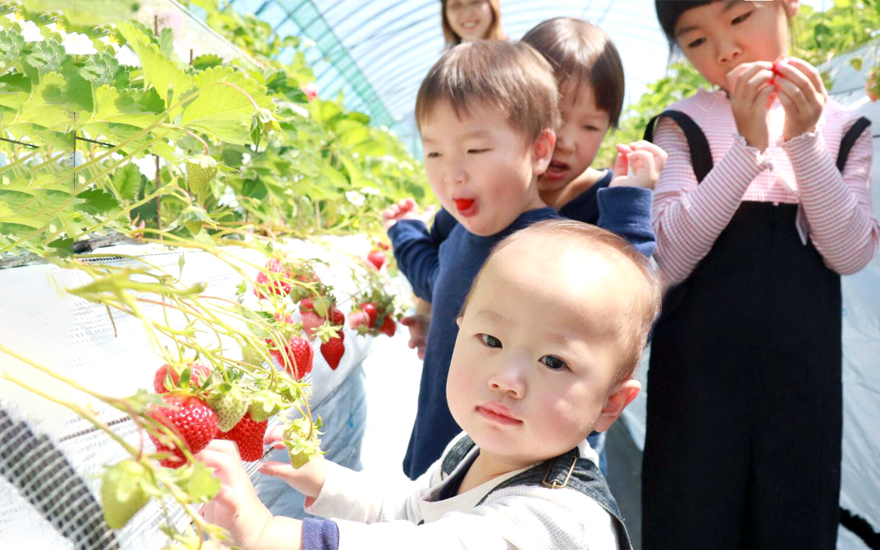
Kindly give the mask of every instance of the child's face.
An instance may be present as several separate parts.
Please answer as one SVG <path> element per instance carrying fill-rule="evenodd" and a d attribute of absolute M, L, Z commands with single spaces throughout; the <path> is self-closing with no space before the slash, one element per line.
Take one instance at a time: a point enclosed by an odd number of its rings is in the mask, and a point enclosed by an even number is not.
<path fill-rule="evenodd" d="M 560 108 L 563 123 L 557 134 L 557 140 L 551 163 L 547 170 L 539 179 L 539 190 L 542 194 L 560 191 L 589 168 L 595 157 L 604 137 L 610 127 L 610 118 L 607 112 L 599 109 L 596 105 L 594 92 L 589 83 L 571 82 L 565 82 L 561 88 L 562 97 Z"/>
<path fill-rule="evenodd" d="M 605 432 L 638 391 L 639 383 L 631 379 L 615 384 L 624 350 L 620 327 L 630 305 L 627 296 L 640 286 L 638 269 L 619 260 L 610 260 L 601 253 L 560 254 L 549 238 L 536 243 L 528 239 L 512 242 L 493 256 L 479 279 L 462 318 L 448 377 L 447 398 L 452 416 L 482 449 L 514 469 L 565 453 L 581 443 L 594 428 Z"/>
<path fill-rule="evenodd" d="M 533 143 L 505 122 L 506 118 L 501 109 L 484 104 L 475 104 L 459 118 L 448 101 L 441 101 L 432 110 L 428 119 L 421 124 L 427 178 L 442 206 L 449 212 L 470 232 L 482 236 L 493 235 L 505 229 L 522 213 L 543 206 L 538 195 L 536 179 L 545 170 L 553 150 L 553 132 L 548 132 Z"/>
<path fill-rule="evenodd" d="M 488 0 L 449 0 L 446 5 L 446 16 L 452 30 L 464 41 L 472 41 L 486 38 L 494 17 L 493 12 Z"/>
<path fill-rule="evenodd" d="M 740 64 L 761 61 L 773 62 L 787 56 L 789 35 L 787 18 L 796 14 L 799 4 L 799 0 L 777 0 L 772 2 L 762 1 L 724 1 L 714 2 L 687 10 L 679 18 L 675 25 L 676 41 L 687 58 L 697 70 L 711 83 L 722 88 L 727 88 L 727 74 Z"/>

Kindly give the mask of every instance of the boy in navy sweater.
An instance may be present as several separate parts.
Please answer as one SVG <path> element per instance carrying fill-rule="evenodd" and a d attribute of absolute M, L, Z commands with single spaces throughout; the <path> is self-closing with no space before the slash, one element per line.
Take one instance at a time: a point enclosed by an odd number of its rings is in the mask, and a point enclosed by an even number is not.
<path fill-rule="evenodd" d="M 387 225 L 399 266 L 420 295 L 430 296 L 433 308 L 420 387 L 417 414 L 404 464 L 404 472 L 414 480 L 436 460 L 460 429 L 450 413 L 446 399 L 446 380 L 458 328 L 455 322 L 472 282 L 494 245 L 508 235 L 539 220 L 559 217 L 556 211 L 544 204 L 538 192 L 538 179 L 547 169 L 553 157 L 556 128 L 560 126 L 558 91 L 550 63 L 525 43 L 477 42 L 464 44 L 446 52 L 424 79 L 417 98 L 416 115 L 423 142 L 427 177 L 442 206 L 457 222 L 439 248 L 421 220 L 389 218 Z M 656 172 L 652 156 L 637 168 L 645 173 Z M 401 210 L 398 218 L 412 217 L 413 211 Z"/>

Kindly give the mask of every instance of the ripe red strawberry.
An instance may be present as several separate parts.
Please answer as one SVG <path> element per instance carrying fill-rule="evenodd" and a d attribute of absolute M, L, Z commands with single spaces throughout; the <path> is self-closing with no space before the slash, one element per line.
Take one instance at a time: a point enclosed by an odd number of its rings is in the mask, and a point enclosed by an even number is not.
<path fill-rule="evenodd" d="M 225 433 L 219 433 L 216 438 L 234 441 L 238 447 L 242 461 L 254 461 L 259 460 L 263 457 L 264 451 L 263 439 L 267 428 L 268 420 L 258 422 L 252 419 L 249 412 L 229 431 Z"/>
<path fill-rule="evenodd" d="M 396 324 L 390 315 L 386 317 L 381 327 L 379 328 L 379 332 L 385 334 L 390 337 L 394 336 L 396 329 Z"/>
<path fill-rule="evenodd" d="M 309 339 L 315 339 L 315 330 L 325 323 L 325 319 L 312 311 L 307 311 L 302 314 L 302 321 L 303 329 Z"/>
<path fill-rule="evenodd" d="M 320 346 L 320 350 L 322 355 L 333 371 L 338 367 L 345 350 L 343 342 L 344 338 L 344 334 L 340 331 L 338 337 L 332 338 Z"/>
<path fill-rule="evenodd" d="M 334 326 L 343 326 L 345 322 L 345 315 L 340 310 L 335 307 L 331 307 L 329 314 L 330 324 Z"/>
<path fill-rule="evenodd" d="M 211 372 L 209 368 L 200 364 L 190 364 L 191 371 L 190 386 L 201 387 L 208 378 Z M 156 393 L 167 393 L 169 390 L 165 387 L 165 383 L 169 370 L 169 365 L 164 363 L 156 372 L 154 376 L 154 389 Z M 171 368 L 171 379 L 173 387 L 177 388 L 179 383 L 179 373 L 175 368 Z M 178 369 L 182 370 L 185 367 L 179 366 Z"/>
<path fill-rule="evenodd" d="M 269 259 L 265 267 L 266 271 L 261 271 L 257 276 L 256 281 L 257 285 L 254 289 L 255 296 L 262 299 L 267 297 L 259 290 L 267 285 L 269 292 L 281 296 L 285 296 L 289 294 L 291 290 L 291 285 L 288 281 L 276 280 L 271 282 L 266 272 L 282 274 L 283 277 L 290 278 L 291 274 L 280 260 L 274 258 Z"/>
<path fill-rule="evenodd" d="M 163 401 L 171 407 L 151 407 L 148 411 L 149 416 L 178 434 L 193 454 L 197 453 L 206 447 L 213 438 L 218 429 L 217 416 L 211 408 L 201 400 L 192 396 L 171 394 L 162 396 Z M 170 452 L 174 455 L 159 461 L 163 466 L 174 468 L 184 465 L 186 461 L 184 454 L 180 449 L 163 444 L 151 433 L 150 437 L 156 446 L 158 451 Z"/>
<path fill-rule="evenodd" d="M 369 328 L 375 328 L 375 326 L 378 314 L 377 305 L 375 302 L 365 303 L 360 306 L 361 310 L 368 315 L 369 321 Z"/>
<path fill-rule="evenodd" d="M 378 270 L 380 270 L 384 264 L 386 260 L 386 252 L 379 250 L 373 250 L 369 252 L 367 257 L 368 261 Z"/>
<path fill-rule="evenodd" d="M 283 352 L 275 348 L 272 339 L 267 339 L 270 349 L 270 353 L 280 365 L 284 367 L 292 377 L 298 380 L 302 378 L 312 370 L 313 354 L 312 348 L 306 339 L 292 335 Z"/>
<path fill-rule="evenodd" d="M 307 311 L 314 311 L 314 302 L 312 298 L 305 298 L 300 301 L 299 309 L 301 313 L 305 313 Z"/>

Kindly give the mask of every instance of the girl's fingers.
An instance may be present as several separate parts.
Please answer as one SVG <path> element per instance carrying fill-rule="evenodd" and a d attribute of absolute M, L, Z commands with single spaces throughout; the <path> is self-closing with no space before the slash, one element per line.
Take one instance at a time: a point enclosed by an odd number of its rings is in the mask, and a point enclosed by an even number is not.
<path fill-rule="evenodd" d="M 816 91 L 823 95 L 827 95 L 827 91 L 820 73 L 814 66 L 803 60 L 795 57 L 792 57 L 788 59 L 789 64 L 800 70 L 804 74 L 808 77 Z"/>
<path fill-rule="evenodd" d="M 784 77 L 777 80 L 779 84 L 791 83 L 801 90 L 804 97 L 810 97 L 819 93 L 814 86 L 809 77 L 800 70 L 784 62 L 777 63 L 777 70 Z"/>
<path fill-rule="evenodd" d="M 794 109 L 793 114 L 799 114 L 806 106 L 806 98 L 800 88 L 791 82 L 781 81 L 779 84 L 779 94 L 780 102 Z"/>
<path fill-rule="evenodd" d="M 755 62 L 753 63 L 745 63 L 738 66 L 729 72 L 727 76 L 728 92 L 731 96 L 740 93 L 741 88 L 752 78 L 761 71 L 769 71 L 772 77 L 772 63 L 766 62 Z"/>

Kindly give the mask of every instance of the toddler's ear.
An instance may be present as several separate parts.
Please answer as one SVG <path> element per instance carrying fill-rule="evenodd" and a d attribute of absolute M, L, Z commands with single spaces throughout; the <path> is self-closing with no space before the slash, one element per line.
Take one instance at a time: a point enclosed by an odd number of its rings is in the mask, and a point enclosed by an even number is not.
<path fill-rule="evenodd" d="M 531 151 L 533 170 L 536 175 L 541 175 L 547 170 L 551 161 L 556 141 L 556 136 L 554 131 L 550 129 L 544 129 L 537 139 L 532 144 Z"/>
<path fill-rule="evenodd" d="M 606 432 L 622 413 L 625 408 L 635 399 L 641 388 L 641 384 L 638 380 L 632 379 L 628 379 L 613 387 L 606 400 L 605 405 L 601 411 L 595 426 L 594 430 L 601 432 Z"/>

